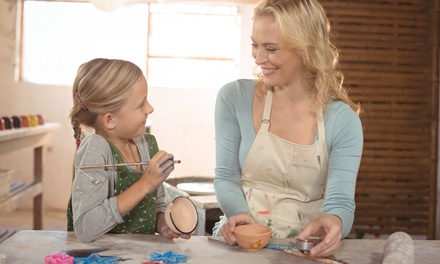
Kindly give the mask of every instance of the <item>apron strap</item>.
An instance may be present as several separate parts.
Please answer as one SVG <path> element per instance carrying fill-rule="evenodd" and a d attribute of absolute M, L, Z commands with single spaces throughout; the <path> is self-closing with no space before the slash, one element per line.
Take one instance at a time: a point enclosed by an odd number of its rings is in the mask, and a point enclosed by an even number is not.
<path fill-rule="evenodd" d="M 263 118 L 261 122 L 261 125 L 260 130 L 263 130 L 268 131 L 270 126 L 270 119 L 272 103 L 273 93 L 272 95 L 272 90 L 268 89 L 266 95 L 265 103 L 264 107 Z"/>
<path fill-rule="evenodd" d="M 321 141 L 325 140 L 325 126 L 324 122 L 323 111 L 322 106 L 319 106 L 317 110 L 318 134 L 318 140 Z"/>
<path fill-rule="evenodd" d="M 156 139 L 154 135 L 147 133 L 145 133 L 144 136 L 147 142 L 148 142 L 149 152 L 150 160 L 159 150 L 158 145 Z"/>
<path fill-rule="evenodd" d="M 272 90 L 268 89 L 266 95 L 265 103 L 264 107 L 263 118 L 261 122 L 261 125 L 260 130 L 268 131 L 270 126 L 270 120 L 273 94 Z M 322 106 L 321 106 L 317 108 L 318 136 L 318 140 L 323 141 L 321 140 L 325 140 L 325 128 L 323 112 Z"/>

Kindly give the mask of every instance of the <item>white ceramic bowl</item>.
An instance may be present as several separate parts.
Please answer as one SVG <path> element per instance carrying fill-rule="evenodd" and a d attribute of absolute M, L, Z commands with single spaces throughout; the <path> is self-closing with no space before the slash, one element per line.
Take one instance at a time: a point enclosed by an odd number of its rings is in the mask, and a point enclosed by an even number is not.
<path fill-rule="evenodd" d="M 179 196 L 174 199 L 171 203 L 167 205 L 165 213 L 165 220 L 169 228 L 173 231 L 180 234 L 190 234 L 196 229 L 198 222 L 198 216 L 196 207 L 192 201 L 188 197 Z"/>

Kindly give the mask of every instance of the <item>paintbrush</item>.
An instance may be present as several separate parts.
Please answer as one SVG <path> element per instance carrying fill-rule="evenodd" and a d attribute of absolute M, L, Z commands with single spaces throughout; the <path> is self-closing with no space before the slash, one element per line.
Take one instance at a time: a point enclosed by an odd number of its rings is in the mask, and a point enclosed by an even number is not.
<path fill-rule="evenodd" d="M 129 163 L 124 163 L 106 164 L 98 164 L 88 165 L 84 165 L 77 167 L 80 169 L 90 168 L 105 167 L 110 167 L 129 166 L 133 166 L 144 165 L 148 165 L 149 162 L 133 162 Z M 181 163 L 181 160 L 174 160 L 173 162 L 177 164 Z"/>

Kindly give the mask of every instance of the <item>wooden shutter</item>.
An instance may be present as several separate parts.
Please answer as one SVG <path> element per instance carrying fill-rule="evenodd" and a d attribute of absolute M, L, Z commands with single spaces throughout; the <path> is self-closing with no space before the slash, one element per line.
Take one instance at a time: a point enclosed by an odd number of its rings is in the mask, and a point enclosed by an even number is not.
<path fill-rule="evenodd" d="M 363 111 L 360 116 L 363 124 L 364 134 L 364 150 L 357 183 L 355 220 L 352 233 L 359 235 L 366 233 L 379 234 L 390 234 L 396 231 L 403 231 L 413 235 L 421 235 L 433 240 L 435 236 L 436 189 L 437 182 L 438 78 L 438 1 L 434 0 L 320 0 L 331 22 L 335 35 L 335 43 L 340 51 L 341 68 L 346 76 L 345 84 L 350 90 L 351 98 L 361 103 Z"/>

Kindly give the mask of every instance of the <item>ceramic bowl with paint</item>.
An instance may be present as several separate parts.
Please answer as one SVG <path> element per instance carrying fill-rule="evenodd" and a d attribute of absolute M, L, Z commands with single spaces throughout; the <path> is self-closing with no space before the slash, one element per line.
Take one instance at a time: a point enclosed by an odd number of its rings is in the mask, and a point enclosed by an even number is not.
<path fill-rule="evenodd" d="M 271 228 L 263 225 L 255 224 L 251 224 L 247 225 L 242 225 L 236 227 L 233 233 L 236 239 L 238 245 L 242 247 L 246 251 L 254 252 L 259 251 L 266 247 L 270 240 L 272 232 Z"/>
<path fill-rule="evenodd" d="M 165 213 L 165 220 L 169 228 L 173 231 L 180 234 L 190 234 L 196 229 L 198 222 L 198 218 L 197 209 L 193 202 L 188 198 L 183 196 L 179 196 L 174 199 L 171 203 L 167 205 Z"/>

